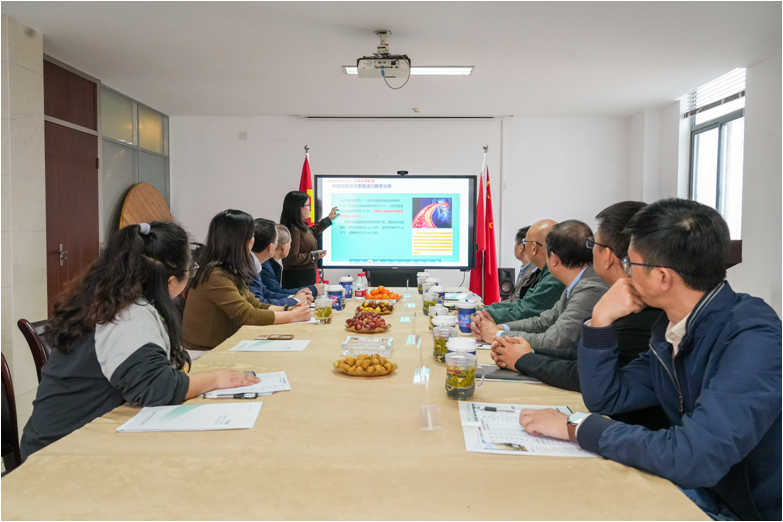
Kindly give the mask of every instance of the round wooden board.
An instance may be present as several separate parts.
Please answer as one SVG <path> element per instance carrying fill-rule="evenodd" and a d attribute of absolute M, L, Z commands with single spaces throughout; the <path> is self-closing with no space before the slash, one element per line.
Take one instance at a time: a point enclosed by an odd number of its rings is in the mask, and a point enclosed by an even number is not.
<path fill-rule="evenodd" d="M 124 201 L 121 212 L 119 228 L 124 228 L 125 226 L 154 221 L 162 221 L 173 222 L 174 220 L 169 208 L 160 192 L 153 185 L 146 183 L 141 183 L 132 187 L 128 193 Z"/>

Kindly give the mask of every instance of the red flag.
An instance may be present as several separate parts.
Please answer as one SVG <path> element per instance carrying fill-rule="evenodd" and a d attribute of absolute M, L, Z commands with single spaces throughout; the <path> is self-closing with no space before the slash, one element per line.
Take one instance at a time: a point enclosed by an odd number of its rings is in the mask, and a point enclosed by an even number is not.
<path fill-rule="evenodd" d="M 483 266 L 482 262 L 486 245 L 485 220 L 485 205 L 483 188 L 484 186 L 484 174 L 486 170 L 486 155 L 479 180 L 479 190 L 477 202 L 476 217 L 476 261 L 474 269 L 472 269 L 470 275 L 469 290 L 474 293 L 480 296 L 483 294 L 482 282 Z"/>
<path fill-rule="evenodd" d="M 486 170 L 486 246 L 483 265 L 484 269 L 484 290 L 483 301 L 486 306 L 500 301 L 498 265 L 492 203 L 488 167 Z"/>
<path fill-rule="evenodd" d="M 309 197 L 310 207 L 310 216 L 305 220 L 309 226 L 315 225 L 314 214 L 313 189 L 312 180 L 309 162 L 309 154 L 306 154 L 300 181 L 299 190 L 306 193 Z"/>

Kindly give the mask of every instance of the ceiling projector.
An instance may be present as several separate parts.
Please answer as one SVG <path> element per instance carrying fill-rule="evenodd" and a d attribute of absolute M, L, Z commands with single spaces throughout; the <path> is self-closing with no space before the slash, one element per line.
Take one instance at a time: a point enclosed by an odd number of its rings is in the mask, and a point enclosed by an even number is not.
<path fill-rule="evenodd" d="M 410 76 L 410 60 L 407 55 L 393 55 L 389 53 L 388 37 L 392 35 L 391 31 L 386 30 L 384 31 L 375 31 L 375 34 L 379 36 L 380 40 L 375 53 L 370 56 L 365 56 L 357 59 L 357 70 L 359 78 L 395 78 L 399 77 L 406 78 Z"/>

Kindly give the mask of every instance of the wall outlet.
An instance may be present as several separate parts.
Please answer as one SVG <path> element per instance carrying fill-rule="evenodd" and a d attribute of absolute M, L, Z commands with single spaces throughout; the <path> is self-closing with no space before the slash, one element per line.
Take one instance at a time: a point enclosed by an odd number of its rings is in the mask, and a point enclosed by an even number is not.
<path fill-rule="evenodd" d="M 239 135 L 239 139 L 242 140 L 247 140 L 248 138 L 248 133 L 246 132 L 240 132 Z"/>

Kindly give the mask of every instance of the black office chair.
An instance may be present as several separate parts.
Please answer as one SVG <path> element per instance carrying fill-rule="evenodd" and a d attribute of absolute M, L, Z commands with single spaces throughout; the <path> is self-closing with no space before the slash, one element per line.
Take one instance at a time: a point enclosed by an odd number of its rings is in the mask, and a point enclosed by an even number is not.
<path fill-rule="evenodd" d="M 17 323 L 18 327 L 24 336 L 31 351 L 35 363 L 39 384 L 41 380 L 41 371 L 42 367 L 49 359 L 53 348 L 44 340 L 43 332 L 48 321 L 44 320 L 31 323 L 25 319 L 20 319 Z"/>
<path fill-rule="evenodd" d="M 22 462 L 19 442 L 17 412 L 16 413 L 15 396 L 9 367 L 3 354 L 2 360 L 2 459 L 7 473 L 19 466 Z"/>

